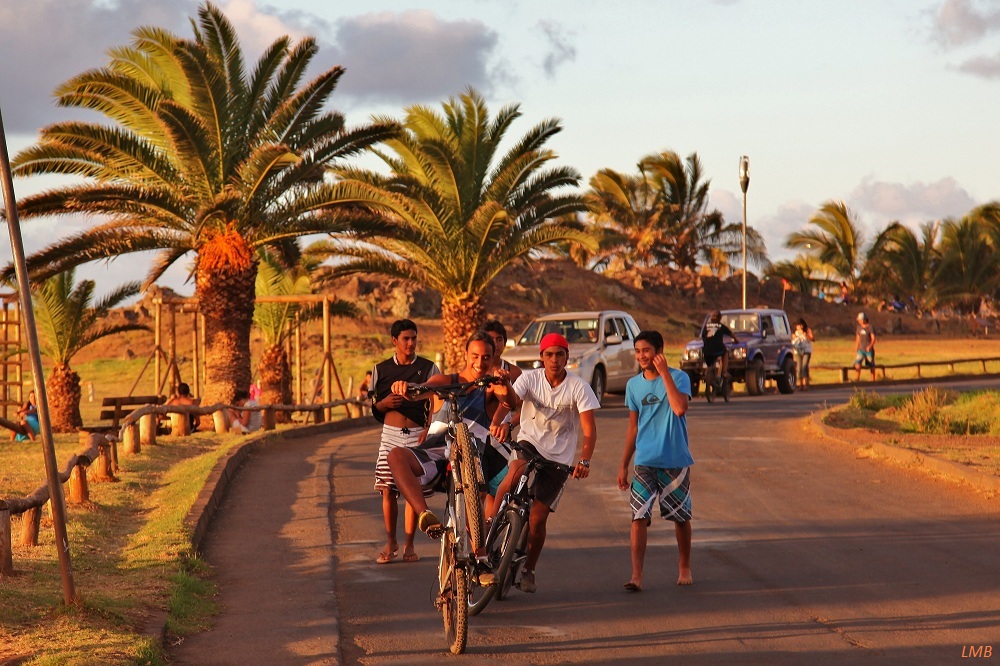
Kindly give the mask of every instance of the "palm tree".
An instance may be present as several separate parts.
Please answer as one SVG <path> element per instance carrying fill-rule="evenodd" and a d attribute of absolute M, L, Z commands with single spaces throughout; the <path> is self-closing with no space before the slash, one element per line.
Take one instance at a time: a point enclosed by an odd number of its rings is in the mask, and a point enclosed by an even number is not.
<path fill-rule="evenodd" d="M 940 263 L 934 275 L 933 282 L 940 303 L 954 306 L 963 313 L 977 312 L 983 296 L 995 294 L 1000 285 L 1000 249 L 993 245 L 989 232 L 975 211 L 959 221 L 947 220 L 942 224 L 941 254 Z"/>
<path fill-rule="evenodd" d="M 684 160 L 671 150 L 645 156 L 638 164 L 638 173 L 629 176 L 610 169 L 601 170 L 591 179 L 588 200 L 594 221 L 603 232 L 599 264 L 606 264 L 613 260 L 627 266 L 673 265 L 680 269 L 693 270 L 699 257 L 708 264 L 718 263 L 720 250 L 731 262 L 742 255 L 742 227 L 738 224 L 726 224 L 720 211 L 707 211 L 710 181 L 704 180 L 700 161 L 696 152 Z M 768 266 L 764 241 L 754 229 L 747 228 L 748 261 L 762 267 Z"/>
<path fill-rule="evenodd" d="M 81 350 L 96 340 L 126 331 L 149 330 L 146 325 L 129 323 L 114 325 L 101 322 L 107 317 L 109 310 L 140 291 L 139 282 L 127 283 L 92 305 L 95 287 L 94 280 L 84 280 L 74 286 L 75 271 L 71 269 L 49 278 L 38 287 L 34 294 L 36 321 L 43 338 L 41 352 L 52 360 L 54 366 L 46 384 L 52 429 L 56 432 L 74 432 L 83 424 L 80 412 L 81 387 L 79 375 L 70 367 L 71 360 Z"/>
<path fill-rule="evenodd" d="M 792 233 L 786 241 L 786 247 L 802 249 L 836 271 L 851 288 L 852 292 L 856 292 L 864 256 L 863 252 L 864 236 L 854 215 L 843 202 L 830 201 L 825 203 L 809 222 L 814 228 Z"/>
<path fill-rule="evenodd" d="M 893 222 L 877 236 L 865 262 L 862 274 L 863 281 L 871 288 L 881 290 L 883 294 L 892 295 L 912 296 L 920 305 L 933 301 L 933 278 L 939 262 L 940 253 L 938 243 L 941 226 L 939 222 L 927 222 L 920 226 L 920 237 L 910 228 L 898 222 Z"/>
<path fill-rule="evenodd" d="M 141 251 L 159 252 L 142 285 L 147 288 L 178 260 L 192 252 L 195 289 L 205 321 L 206 404 L 231 401 L 235 389 L 248 387 L 251 378 L 249 341 L 257 266 L 254 249 L 337 228 L 338 221 L 329 212 L 339 204 L 331 183 L 323 181 L 326 166 L 393 135 L 397 129 L 391 123 L 377 123 L 350 130 L 339 113 L 323 110 L 344 70 L 335 66 L 300 86 L 306 68 L 318 49 L 312 38 L 293 45 L 286 36 L 269 45 L 250 72 L 232 25 L 216 7 L 208 3 L 199 8 L 193 39 L 183 39 L 153 26 L 135 30 L 132 44 L 112 50 L 108 66 L 78 75 L 57 89 L 59 105 L 98 111 L 112 122 L 108 125 L 85 122 L 61 122 L 42 129 L 40 141 L 13 160 L 18 176 L 67 174 L 84 178 L 85 183 L 62 186 L 20 201 L 22 219 L 78 213 L 103 218 L 102 222 L 28 257 L 33 279 L 42 279 L 83 263 Z"/>
<path fill-rule="evenodd" d="M 389 231 L 370 238 L 367 244 L 330 241 L 312 247 L 311 252 L 320 257 L 339 256 L 341 262 L 331 269 L 331 276 L 365 272 L 397 277 L 416 282 L 441 293 L 445 356 L 450 367 L 459 367 L 463 361 L 465 340 L 485 321 L 484 295 L 497 275 L 515 260 L 557 242 L 572 241 L 595 250 L 594 240 L 572 216 L 586 208 L 582 195 L 556 191 L 578 185 L 580 178 L 572 168 L 548 166 L 557 156 L 545 143 L 562 129 L 558 120 L 550 119 L 537 124 L 502 154 L 499 149 L 513 123 L 521 114 L 517 105 L 504 106 L 492 119 L 483 98 L 470 88 L 457 99 L 451 98 L 442 105 L 443 114 L 421 104 L 407 107 L 402 136 L 387 142 L 390 152 L 377 152 L 391 171 L 389 176 L 366 170 L 339 169 L 341 195 L 368 207 L 370 223 L 388 225 Z"/>
<path fill-rule="evenodd" d="M 288 337 L 303 321 L 313 318 L 317 313 L 317 307 L 289 300 L 278 302 L 258 302 L 254 311 L 254 322 L 261 331 L 265 347 L 258 365 L 258 375 L 261 385 L 261 404 L 291 404 L 293 399 L 291 387 L 291 373 L 288 356 L 285 347 Z M 256 281 L 256 293 L 258 297 L 265 296 L 292 297 L 312 294 L 311 277 L 319 264 L 315 259 L 303 258 L 295 265 L 290 267 L 276 254 L 262 250 L 258 252 L 258 271 Z M 353 304 L 335 298 L 330 305 L 330 314 L 347 317 L 356 317 L 359 313 Z M 276 420 L 287 421 L 288 412 L 276 412 Z"/>

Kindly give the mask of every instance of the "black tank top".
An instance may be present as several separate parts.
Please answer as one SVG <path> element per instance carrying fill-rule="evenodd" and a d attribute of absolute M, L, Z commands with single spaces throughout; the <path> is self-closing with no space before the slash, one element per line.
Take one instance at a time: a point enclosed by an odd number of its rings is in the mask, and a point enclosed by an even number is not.
<path fill-rule="evenodd" d="M 401 365 L 392 357 L 376 365 L 375 373 L 376 381 L 373 389 L 373 397 L 372 404 L 383 399 L 390 394 L 392 384 L 397 381 L 404 381 L 410 383 L 423 383 L 428 379 L 434 366 L 433 361 L 417 356 L 413 362 L 407 365 Z M 407 401 L 394 411 L 398 412 L 412 421 L 423 426 L 428 423 L 430 400 L 419 401 Z M 384 422 L 384 414 L 380 414 L 373 406 L 373 414 L 380 422 Z"/>

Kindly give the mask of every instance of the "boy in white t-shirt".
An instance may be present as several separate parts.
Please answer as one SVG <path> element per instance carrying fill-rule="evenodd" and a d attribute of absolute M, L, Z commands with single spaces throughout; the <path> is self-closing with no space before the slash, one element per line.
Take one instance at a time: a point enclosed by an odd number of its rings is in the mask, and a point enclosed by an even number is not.
<path fill-rule="evenodd" d="M 519 445 L 534 450 L 546 459 L 573 467 L 572 478 L 587 478 L 596 440 L 596 425 L 594 410 L 600 408 L 600 402 L 589 384 L 577 375 L 567 371 L 569 344 L 562 335 L 551 333 L 541 338 L 540 357 L 544 368 L 526 371 L 513 383 L 512 410 L 520 409 Z M 528 551 L 519 588 L 525 592 L 536 592 L 534 570 L 545 541 L 547 516 L 555 509 L 569 475 L 552 469 L 539 469 L 535 501 L 532 505 L 529 523 Z M 503 497 L 520 476 L 526 463 L 525 454 L 518 452 L 518 456 L 511 459 L 506 476 L 499 486 L 496 497 Z M 494 415 L 491 429 L 497 437 L 507 412 L 506 406 L 501 406 Z M 582 431 L 582 457 L 577 461 L 577 445 Z M 499 502 L 495 504 L 487 517 L 492 519 Z"/>

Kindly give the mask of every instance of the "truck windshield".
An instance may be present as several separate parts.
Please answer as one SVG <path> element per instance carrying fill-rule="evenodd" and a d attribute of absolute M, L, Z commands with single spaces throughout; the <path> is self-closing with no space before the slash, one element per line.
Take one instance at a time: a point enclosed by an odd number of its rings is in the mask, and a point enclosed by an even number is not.
<path fill-rule="evenodd" d="M 759 322 L 759 318 L 757 314 L 724 314 L 722 318 L 724 323 L 735 333 L 758 333 L 760 329 Z"/>

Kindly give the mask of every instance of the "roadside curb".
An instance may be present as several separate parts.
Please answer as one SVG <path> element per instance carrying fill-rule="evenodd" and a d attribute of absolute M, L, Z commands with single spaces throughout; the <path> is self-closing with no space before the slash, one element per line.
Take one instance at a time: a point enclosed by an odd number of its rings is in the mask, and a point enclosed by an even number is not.
<path fill-rule="evenodd" d="M 826 409 L 809 416 L 810 425 L 823 436 L 831 440 L 862 450 L 870 450 L 881 456 L 904 464 L 923 468 L 954 480 L 966 483 L 978 489 L 1000 492 L 1000 477 L 973 469 L 963 464 L 907 449 L 884 444 L 880 442 L 870 442 L 852 441 L 846 438 L 844 430 L 830 427 L 824 423 L 822 418 L 832 410 Z"/>
<path fill-rule="evenodd" d="M 262 432 L 246 437 L 245 442 L 217 462 L 185 519 L 184 524 L 190 532 L 191 553 L 198 552 L 216 514 L 225 498 L 231 483 L 250 454 L 264 447 L 279 443 L 283 440 L 302 438 L 325 433 L 332 433 L 366 427 L 372 424 L 370 417 L 364 416 L 285 430 Z M 144 633 L 152 638 L 161 646 L 166 646 L 167 632 L 167 610 L 157 611 L 148 619 Z"/>

